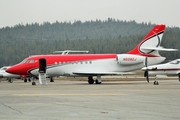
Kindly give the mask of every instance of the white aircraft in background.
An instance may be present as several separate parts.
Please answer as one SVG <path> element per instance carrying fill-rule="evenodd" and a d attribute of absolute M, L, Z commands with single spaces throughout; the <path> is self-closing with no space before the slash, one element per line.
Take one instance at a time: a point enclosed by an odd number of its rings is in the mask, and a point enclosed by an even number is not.
<path fill-rule="evenodd" d="M 4 66 L 0 68 L 0 78 L 7 78 L 8 82 L 12 83 L 14 78 L 19 79 L 25 80 L 23 81 L 26 82 L 28 81 L 31 82 L 31 77 L 27 77 L 26 75 L 21 75 L 13 74 L 6 72 L 6 69 L 10 68 L 12 66 Z"/>
<path fill-rule="evenodd" d="M 179 79 L 180 82 L 180 59 L 175 59 L 177 60 L 174 60 L 170 62 L 162 64 L 155 65 L 143 67 L 141 70 L 145 71 L 144 75 L 149 83 L 149 75 L 177 75 Z M 156 81 L 154 81 L 154 84 L 158 84 L 158 82 Z"/>
<path fill-rule="evenodd" d="M 94 81 L 93 76 L 97 76 L 96 83 L 97 84 L 101 84 L 101 76 L 104 75 L 110 75 L 125 74 L 132 71 L 136 70 L 140 70 L 145 64 L 150 65 L 157 64 L 162 62 L 166 59 L 160 55 L 159 56 L 159 51 L 173 51 L 177 49 L 167 49 L 160 46 L 163 35 L 165 29 L 165 25 L 155 25 L 152 29 L 139 43 L 135 48 L 128 52 L 123 54 L 58 54 L 38 55 L 34 55 L 24 59 L 21 63 L 17 64 L 6 70 L 6 72 L 8 72 L 14 74 L 36 76 L 40 75 L 39 76 L 39 80 L 40 84 L 47 84 L 46 81 L 46 75 L 49 76 L 62 76 L 77 77 L 81 76 L 88 77 L 88 83 L 93 85 Z M 35 85 L 35 82 L 32 82 L 32 85 Z"/>
<path fill-rule="evenodd" d="M 4 66 L 0 68 L 0 78 L 7 78 L 8 82 L 12 83 L 13 82 L 13 78 L 20 78 L 20 75 L 15 74 L 11 74 L 7 72 L 6 71 L 7 68 L 10 68 L 10 66 Z"/>

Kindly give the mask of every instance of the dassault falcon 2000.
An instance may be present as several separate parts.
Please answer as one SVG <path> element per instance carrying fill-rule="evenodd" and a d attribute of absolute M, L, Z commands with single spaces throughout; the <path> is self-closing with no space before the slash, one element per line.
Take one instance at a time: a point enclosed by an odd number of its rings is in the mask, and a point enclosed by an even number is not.
<path fill-rule="evenodd" d="M 24 59 L 21 63 L 17 64 L 6 70 L 8 72 L 13 74 L 28 75 L 33 75 L 38 76 L 39 74 L 39 80 L 40 84 L 46 84 L 46 75 L 51 76 L 69 76 L 76 77 L 81 76 L 88 77 L 88 83 L 93 85 L 94 81 L 93 76 L 97 77 L 96 81 L 95 79 L 96 84 L 101 84 L 101 76 L 104 75 L 108 75 L 125 74 L 126 72 L 130 72 L 135 70 L 139 70 L 147 64 L 150 65 L 157 64 L 163 62 L 165 59 L 165 57 L 162 57 L 159 53 L 160 50 L 165 51 L 173 51 L 177 49 L 167 49 L 160 46 L 163 35 L 165 29 L 165 25 L 155 25 L 150 31 L 140 42 L 135 48 L 128 52 L 124 54 L 60 54 L 38 55 L 34 55 Z M 32 85 L 35 85 L 35 82 L 32 82 Z"/>

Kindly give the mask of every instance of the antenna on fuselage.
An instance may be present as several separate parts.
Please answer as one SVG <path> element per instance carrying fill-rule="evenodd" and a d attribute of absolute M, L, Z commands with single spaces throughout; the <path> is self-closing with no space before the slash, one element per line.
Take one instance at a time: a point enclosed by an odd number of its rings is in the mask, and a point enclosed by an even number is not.
<path fill-rule="evenodd" d="M 66 50 L 62 51 L 55 51 L 52 53 L 57 54 L 61 53 L 61 55 L 66 55 L 70 53 L 89 53 L 89 51 L 82 51 L 70 50 Z"/>

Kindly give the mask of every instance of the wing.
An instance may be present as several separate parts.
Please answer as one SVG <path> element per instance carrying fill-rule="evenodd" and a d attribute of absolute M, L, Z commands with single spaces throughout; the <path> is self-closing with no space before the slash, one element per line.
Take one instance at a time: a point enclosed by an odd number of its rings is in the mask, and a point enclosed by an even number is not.
<path fill-rule="evenodd" d="M 88 71 L 84 72 L 85 71 L 81 72 L 73 72 L 73 74 L 85 76 L 89 76 L 102 75 L 118 75 L 129 74 L 133 74 L 133 72 L 86 72 Z"/>

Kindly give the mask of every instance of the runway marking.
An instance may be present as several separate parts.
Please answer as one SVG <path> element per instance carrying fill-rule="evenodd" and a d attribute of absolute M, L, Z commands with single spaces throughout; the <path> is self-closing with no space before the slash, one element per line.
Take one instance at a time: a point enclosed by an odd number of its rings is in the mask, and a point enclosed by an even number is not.
<path fill-rule="evenodd" d="M 13 94 L 13 96 L 118 96 L 127 95 L 125 94 L 121 94 L 107 93 L 99 93 L 95 94 L 97 93 L 87 94 L 75 93 L 71 93 L 69 94 Z"/>

